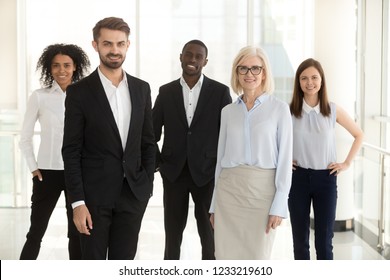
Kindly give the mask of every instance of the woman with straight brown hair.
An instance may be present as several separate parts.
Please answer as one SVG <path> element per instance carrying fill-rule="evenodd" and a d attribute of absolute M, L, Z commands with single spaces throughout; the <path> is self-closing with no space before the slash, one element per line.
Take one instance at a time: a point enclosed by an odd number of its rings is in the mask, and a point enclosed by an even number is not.
<path fill-rule="evenodd" d="M 328 100 L 324 71 L 320 63 L 314 59 L 310 58 L 301 63 L 296 71 L 293 96 L 290 106 L 293 123 L 293 171 L 292 184 L 288 201 L 292 228 L 294 253 L 294 259 L 310 260 L 309 240 L 310 228 L 310 210 L 312 204 L 314 212 L 315 234 L 315 244 L 317 259 L 326 260 L 333 260 L 333 252 L 332 239 L 334 235 L 334 226 L 337 196 L 337 175 L 349 167 L 362 144 L 363 138 L 363 132 L 349 115 L 339 106 Z M 335 128 L 337 122 L 343 127 L 354 137 L 354 141 L 347 156 L 343 162 L 338 162 L 336 155 Z"/>

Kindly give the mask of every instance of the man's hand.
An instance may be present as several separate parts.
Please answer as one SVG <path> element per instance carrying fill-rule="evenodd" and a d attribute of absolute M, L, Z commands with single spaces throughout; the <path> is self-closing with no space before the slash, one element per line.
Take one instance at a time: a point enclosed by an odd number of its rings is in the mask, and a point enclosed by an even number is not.
<path fill-rule="evenodd" d="M 210 222 L 212 226 L 213 230 L 214 228 L 214 213 L 211 213 L 210 218 Z"/>
<path fill-rule="evenodd" d="M 78 231 L 81 233 L 87 235 L 91 235 L 90 231 L 93 227 L 92 226 L 92 220 L 91 216 L 87 207 L 83 204 L 73 209 L 73 220 Z"/>

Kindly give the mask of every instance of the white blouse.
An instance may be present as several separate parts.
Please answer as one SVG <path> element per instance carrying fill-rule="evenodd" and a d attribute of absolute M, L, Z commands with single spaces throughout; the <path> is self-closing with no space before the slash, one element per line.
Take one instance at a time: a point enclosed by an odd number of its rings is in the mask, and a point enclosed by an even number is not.
<path fill-rule="evenodd" d="M 35 90 L 29 98 L 24 118 L 19 146 L 27 162 L 28 167 L 31 172 L 40 169 L 63 170 L 64 166 L 61 152 L 63 139 L 64 115 L 65 108 L 64 103 L 66 94 L 62 90 L 58 84 L 54 81 L 52 87 Z M 41 128 L 40 133 L 40 142 L 37 159 L 35 156 L 33 143 L 34 129 L 38 120 Z"/>

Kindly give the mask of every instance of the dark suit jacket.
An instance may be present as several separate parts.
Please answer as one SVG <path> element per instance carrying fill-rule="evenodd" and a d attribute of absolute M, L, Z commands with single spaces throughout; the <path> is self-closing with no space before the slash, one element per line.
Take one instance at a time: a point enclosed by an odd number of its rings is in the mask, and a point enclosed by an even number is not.
<path fill-rule="evenodd" d="M 232 102 L 229 90 L 227 86 L 203 76 L 204 78 L 195 112 L 190 127 L 188 127 L 183 98 L 182 87 L 180 83 L 180 79 L 174 81 L 160 87 L 153 109 L 153 121 L 156 143 L 160 140 L 162 133 L 162 128 L 164 128 L 163 141 L 161 152 L 157 154 L 157 162 L 160 173 L 173 183 L 176 180 L 187 161 L 193 179 L 197 186 L 202 186 L 214 179 L 217 154 L 217 150 L 221 111 L 223 107 Z"/>
<path fill-rule="evenodd" d="M 67 96 L 65 102 L 65 120 L 62 153 L 64 162 L 66 186 L 71 203 L 81 200 L 85 201 L 87 205 L 113 206 L 120 194 L 123 185 L 124 173 L 131 189 L 138 200 L 145 201 L 149 199 L 152 194 L 155 162 L 155 143 L 154 139 L 151 109 L 151 97 L 149 84 L 127 74 L 127 79 L 129 87 L 132 108 L 130 125 L 126 147 L 123 152 L 120 135 L 104 89 L 96 70 L 89 76 L 67 88 Z"/>

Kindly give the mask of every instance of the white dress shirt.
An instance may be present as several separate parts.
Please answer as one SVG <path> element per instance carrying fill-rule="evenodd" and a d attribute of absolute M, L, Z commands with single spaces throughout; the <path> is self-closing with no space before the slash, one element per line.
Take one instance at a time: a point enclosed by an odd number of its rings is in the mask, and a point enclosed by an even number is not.
<path fill-rule="evenodd" d="M 118 87 L 114 86 L 110 80 L 106 78 L 99 68 L 98 69 L 99 76 L 102 83 L 110 105 L 112 111 L 119 131 L 121 138 L 122 146 L 124 150 L 126 145 L 130 124 L 131 116 L 131 112 L 132 108 L 129 89 L 126 74 L 123 70 L 123 78 Z"/>
<path fill-rule="evenodd" d="M 287 201 L 291 185 L 292 167 L 292 123 L 291 116 L 288 104 L 271 95 L 265 93 L 256 99 L 254 107 L 249 111 L 241 98 L 223 108 L 221 118 L 221 125 L 219 137 L 216 171 L 215 176 L 215 187 L 217 189 L 217 182 L 222 168 L 230 168 L 243 165 L 255 166 L 264 169 L 276 169 L 275 178 L 276 191 L 269 214 L 284 217 L 288 217 L 288 210 Z M 210 209 L 213 214 L 215 206 L 215 189 Z"/>
<path fill-rule="evenodd" d="M 127 77 L 125 71 L 123 71 L 123 78 L 118 87 L 114 86 L 110 80 L 100 71 L 100 68 L 98 68 L 98 73 L 104 89 L 117 125 L 120 135 L 123 149 L 125 149 L 129 130 L 131 117 L 131 111 L 132 109 L 129 89 L 127 81 Z M 71 204 L 73 209 L 80 205 L 84 205 L 86 201 L 77 201 Z"/>
<path fill-rule="evenodd" d="M 54 80 L 52 87 L 35 90 L 29 98 L 25 114 L 20 137 L 19 147 L 26 160 L 29 170 L 32 172 L 38 169 L 63 170 L 64 166 L 61 152 L 63 139 L 64 117 L 65 106 L 64 108 L 65 94 L 57 83 Z M 37 121 L 39 121 L 40 127 L 40 143 L 37 158 L 35 156 L 33 142 L 34 130 Z"/>
<path fill-rule="evenodd" d="M 185 108 L 188 125 L 189 126 L 190 126 L 195 112 L 200 93 L 203 82 L 204 76 L 202 73 L 198 81 L 194 86 L 194 87 L 190 89 L 183 77 L 181 77 L 180 82 L 181 86 L 182 86 L 184 105 Z"/>

